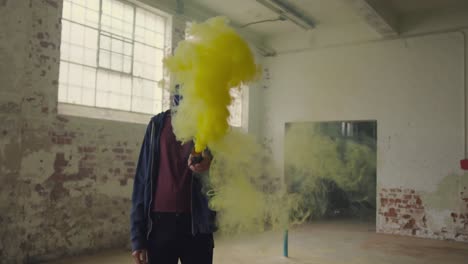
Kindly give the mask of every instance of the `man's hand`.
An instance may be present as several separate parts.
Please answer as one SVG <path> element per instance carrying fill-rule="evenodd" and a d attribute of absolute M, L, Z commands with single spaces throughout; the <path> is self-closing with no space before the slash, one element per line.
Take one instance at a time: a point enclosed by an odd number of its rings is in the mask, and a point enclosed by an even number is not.
<path fill-rule="evenodd" d="M 136 250 L 132 252 L 132 255 L 134 259 L 134 263 L 137 264 L 147 264 L 147 251 L 145 250 Z"/>
<path fill-rule="evenodd" d="M 198 163 L 192 164 L 192 154 L 191 154 L 188 159 L 188 165 L 191 170 L 196 173 L 202 173 L 206 171 L 210 168 L 212 158 L 208 156 L 204 155 L 202 161 Z"/>

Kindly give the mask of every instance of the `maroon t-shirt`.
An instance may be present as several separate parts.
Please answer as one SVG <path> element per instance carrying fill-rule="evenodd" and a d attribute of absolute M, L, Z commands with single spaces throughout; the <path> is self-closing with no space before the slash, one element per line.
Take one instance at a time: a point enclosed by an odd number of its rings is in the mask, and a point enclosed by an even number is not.
<path fill-rule="evenodd" d="M 173 131 L 170 113 L 165 118 L 160 139 L 160 153 L 159 172 L 156 190 L 154 200 L 153 211 L 160 212 L 191 212 L 191 181 L 192 173 L 187 164 L 187 160 L 191 151 L 192 144 L 188 143 L 182 145 L 181 142 L 177 141 Z"/>

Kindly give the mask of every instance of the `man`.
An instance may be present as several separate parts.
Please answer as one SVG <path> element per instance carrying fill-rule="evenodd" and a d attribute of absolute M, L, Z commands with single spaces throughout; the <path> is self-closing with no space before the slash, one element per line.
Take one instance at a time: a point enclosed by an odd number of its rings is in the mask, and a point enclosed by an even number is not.
<path fill-rule="evenodd" d="M 212 157 L 208 152 L 204 152 L 200 160 L 193 162 L 192 156 L 193 142 L 182 144 L 176 140 L 171 124 L 172 114 L 170 110 L 153 117 L 148 125 L 141 149 L 137 166 L 132 197 L 131 224 L 132 255 L 136 264 L 177 264 L 179 259 L 184 264 L 212 264 L 214 243 L 212 234 L 215 230 L 215 212 L 210 210 L 208 206 L 208 200 L 202 191 L 201 175 L 209 169 Z M 176 94 L 173 98 L 173 107 L 178 105 L 179 98 Z"/>

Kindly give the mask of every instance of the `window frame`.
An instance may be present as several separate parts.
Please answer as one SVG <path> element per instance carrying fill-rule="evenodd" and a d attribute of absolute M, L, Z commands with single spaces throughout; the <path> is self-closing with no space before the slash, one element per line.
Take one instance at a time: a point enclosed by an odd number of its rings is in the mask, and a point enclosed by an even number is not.
<path fill-rule="evenodd" d="M 131 65 L 131 69 L 129 73 L 124 72 L 124 66 L 122 66 L 122 71 L 100 66 L 101 39 L 104 35 L 112 38 L 112 35 L 125 42 L 130 39 L 123 36 L 112 34 L 114 33 L 102 30 L 102 20 L 103 12 L 102 8 L 103 0 L 99 0 L 98 23 L 98 29 L 87 24 L 74 21 L 68 18 L 64 18 L 62 13 L 60 17 L 61 21 L 65 21 L 96 30 L 97 30 L 96 57 L 96 65 L 92 66 L 82 63 L 75 62 L 70 60 L 62 59 L 62 55 L 60 52 L 60 58 L 59 63 L 63 62 L 78 65 L 84 67 L 93 68 L 96 72 L 94 90 L 94 106 L 59 101 L 59 97 L 57 95 L 57 108 L 58 114 L 72 116 L 97 119 L 146 124 L 154 114 L 132 111 L 133 97 L 133 79 L 135 78 L 143 80 L 147 80 L 158 83 L 160 81 L 146 78 L 144 76 L 134 75 L 134 68 L 135 44 L 139 43 L 143 45 L 148 45 L 136 40 L 135 33 L 137 8 L 140 8 L 147 12 L 163 17 L 165 21 L 163 45 L 162 48 L 152 47 L 161 50 L 164 56 L 168 55 L 171 49 L 173 38 L 173 17 L 172 15 L 157 8 L 137 0 L 112 0 L 133 6 L 132 38 L 130 43 L 132 43 Z M 132 85 L 130 93 L 131 98 L 130 103 L 130 110 L 119 109 L 106 107 L 97 106 L 98 78 L 98 74 L 99 70 L 119 74 L 131 77 Z M 162 73 L 162 81 L 160 84 L 162 91 L 161 108 L 163 112 L 169 106 L 169 102 L 165 102 L 165 98 L 169 96 L 169 88 L 170 80 L 166 71 L 163 66 Z M 57 88 L 57 93 L 59 93 L 60 83 Z M 62 44 L 62 35 L 60 39 L 60 44 Z M 67 45 L 73 45 L 72 42 Z"/>

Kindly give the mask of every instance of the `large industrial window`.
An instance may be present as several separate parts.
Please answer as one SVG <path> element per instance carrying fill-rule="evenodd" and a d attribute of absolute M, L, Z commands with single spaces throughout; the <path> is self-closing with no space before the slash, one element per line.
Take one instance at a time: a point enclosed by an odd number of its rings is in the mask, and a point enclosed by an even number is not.
<path fill-rule="evenodd" d="M 137 1 L 103 0 L 64 0 L 63 5 L 60 71 L 58 100 L 59 104 L 98 109 L 110 109 L 145 114 L 152 114 L 161 112 L 169 107 L 169 93 L 162 87 L 164 75 L 162 61 L 165 54 L 166 47 L 170 46 L 170 17 L 157 10 L 140 5 Z"/>

